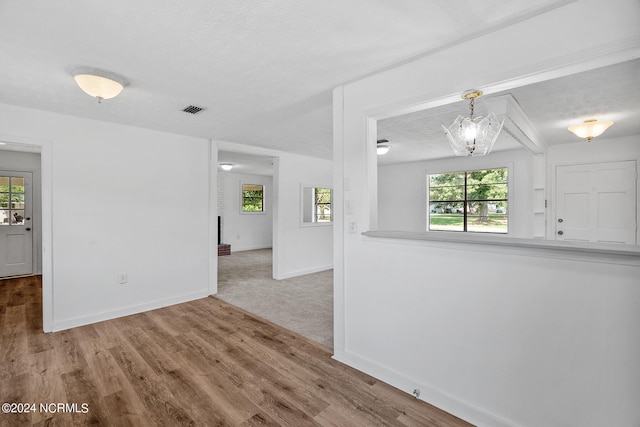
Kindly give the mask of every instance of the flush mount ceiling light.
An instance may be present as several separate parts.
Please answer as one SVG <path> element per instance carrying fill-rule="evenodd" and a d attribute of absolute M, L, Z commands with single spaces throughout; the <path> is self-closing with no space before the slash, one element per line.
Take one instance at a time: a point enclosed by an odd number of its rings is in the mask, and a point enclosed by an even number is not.
<path fill-rule="evenodd" d="M 585 138 L 589 142 L 594 138 L 600 135 L 607 129 L 615 123 L 612 121 L 599 121 L 595 119 L 586 120 L 580 124 L 568 127 L 568 130 L 575 134 L 577 136 L 581 138 Z"/>
<path fill-rule="evenodd" d="M 488 154 L 493 147 L 503 125 L 504 121 L 500 122 L 493 112 L 486 117 L 480 116 L 474 117 L 474 102 L 476 98 L 482 96 L 483 92 L 479 90 L 471 90 L 463 93 L 462 98 L 470 100 L 470 116 L 465 118 L 458 116 L 454 122 L 448 127 L 442 126 L 456 156 L 480 156 Z"/>
<path fill-rule="evenodd" d="M 389 142 L 387 139 L 382 139 L 377 141 L 377 145 L 376 149 L 377 155 L 383 155 L 387 153 L 388 153 L 391 148 L 391 146 L 386 144 Z"/>
<path fill-rule="evenodd" d="M 124 88 L 127 84 L 126 80 L 120 75 L 111 72 L 89 67 L 76 67 L 71 72 L 78 86 L 87 94 L 97 99 L 99 103 L 104 99 L 109 99 L 118 95 Z"/>
<path fill-rule="evenodd" d="M 228 171 L 232 169 L 234 165 L 231 163 L 220 163 L 219 165 L 223 170 Z"/>

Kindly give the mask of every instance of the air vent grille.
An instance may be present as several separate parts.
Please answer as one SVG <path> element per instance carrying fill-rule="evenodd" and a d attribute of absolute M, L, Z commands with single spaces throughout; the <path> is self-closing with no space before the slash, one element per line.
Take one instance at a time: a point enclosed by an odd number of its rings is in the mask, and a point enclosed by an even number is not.
<path fill-rule="evenodd" d="M 205 109 L 207 108 L 194 105 L 188 105 L 182 109 L 183 112 L 194 115 L 199 113 L 202 111 L 207 110 Z"/>

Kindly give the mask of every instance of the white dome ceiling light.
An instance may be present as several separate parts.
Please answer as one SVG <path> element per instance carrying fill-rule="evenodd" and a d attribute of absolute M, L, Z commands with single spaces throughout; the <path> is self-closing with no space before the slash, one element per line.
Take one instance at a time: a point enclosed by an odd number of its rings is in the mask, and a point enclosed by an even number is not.
<path fill-rule="evenodd" d="M 121 76 L 115 73 L 94 68 L 88 67 L 76 67 L 71 72 L 78 86 L 87 94 L 97 99 L 100 104 L 103 99 L 110 99 L 115 97 L 121 93 L 125 86 L 127 86 L 127 81 Z"/>

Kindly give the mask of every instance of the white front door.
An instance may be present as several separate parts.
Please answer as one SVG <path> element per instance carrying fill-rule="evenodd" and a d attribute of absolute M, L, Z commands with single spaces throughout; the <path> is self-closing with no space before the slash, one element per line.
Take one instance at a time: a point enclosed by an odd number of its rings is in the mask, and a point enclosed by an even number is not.
<path fill-rule="evenodd" d="M 33 244 L 32 217 L 32 172 L 0 171 L 0 277 L 33 274 L 32 251 Z"/>
<path fill-rule="evenodd" d="M 555 235 L 558 240 L 611 243 L 636 244 L 636 230 L 637 224 L 636 161 L 631 161 L 612 162 L 565 166 L 557 166 L 556 171 L 556 202 Z"/>

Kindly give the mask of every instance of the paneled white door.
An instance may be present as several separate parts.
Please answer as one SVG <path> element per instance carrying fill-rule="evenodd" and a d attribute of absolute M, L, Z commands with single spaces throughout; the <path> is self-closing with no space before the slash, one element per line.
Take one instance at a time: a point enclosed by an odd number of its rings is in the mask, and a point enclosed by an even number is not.
<path fill-rule="evenodd" d="M 32 251 L 33 246 L 32 215 L 32 172 L 0 171 L 0 277 L 33 274 Z"/>
<path fill-rule="evenodd" d="M 565 166 L 557 166 L 556 171 L 556 202 L 555 235 L 557 240 L 631 244 L 636 244 L 637 212 L 637 188 L 636 161 L 612 162 Z"/>

